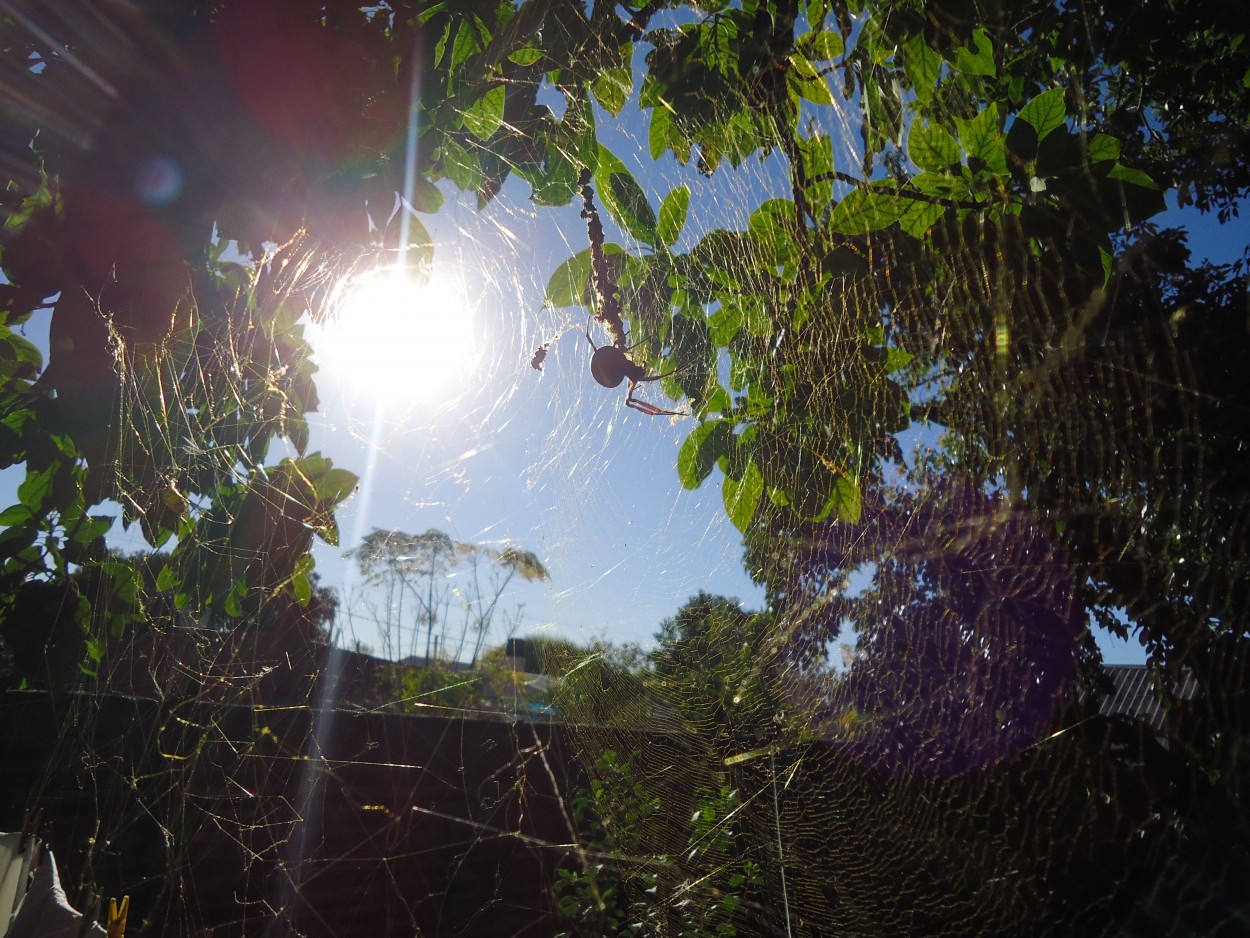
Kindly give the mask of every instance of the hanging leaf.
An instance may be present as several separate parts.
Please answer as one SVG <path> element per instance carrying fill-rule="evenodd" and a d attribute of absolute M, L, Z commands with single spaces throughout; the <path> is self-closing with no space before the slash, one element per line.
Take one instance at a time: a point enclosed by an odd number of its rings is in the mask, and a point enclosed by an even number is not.
<path fill-rule="evenodd" d="M 908 140 L 908 154 L 914 163 L 923 170 L 942 173 L 961 162 L 961 151 L 958 141 L 945 129 L 938 125 L 927 126 L 917 121 L 911 125 Z"/>
<path fill-rule="evenodd" d="M 748 461 L 740 481 L 726 476 L 723 483 L 722 494 L 727 514 L 739 531 L 745 534 L 754 516 L 764 492 L 764 482 L 762 474 L 753 461 Z"/>
<path fill-rule="evenodd" d="M 837 33 L 825 31 L 806 33 L 798 39 L 796 44 L 807 58 L 814 61 L 827 61 L 840 57 L 844 51 L 844 43 L 842 37 Z"/>
<path fill-rule="evenodd" d="M 413 189 L 410 201 L 411 207 L 417 211 L 428 214 L 436 213 L 442 206 L 444 201 L 443 192 L 422 174 L 416 173 L 413 177 Z"/>
<path fill-rule="evenodd" d="M 724 420 L 712 420 L 699 425 L 684 441 L 679 451 L 677 465 L 679 480 L 686 489 L 697 489 L 707 477 L 720 459 L 728 456 L 733 442 L 729 423 Z"/>
<path fill-rule="evenodd" d="M 654 246 L 657 242 L 656 229 L 657 219 L 644 191 L 621 161 L 605 148 L 601 147 L 598 165 L 595 176 L 598 191 L 607 211 L 622 229 L 641 242 Z"/>
<path fill-rule="evenodd" d="M 690 187 L 682 185 L 674 189 L 666 196 L 661 205 L 656 231 L 657 240 L 666 247 L 671 247 L 681 234 L 686 222 L 690 198 Z"/>
<path fill-rule="evenodd" d="M 956 119 L 960 142 L 968 155 L 970 163 L 974 160 L 983 164 L 985 169 L 995 175 L 1003 175 L 1007 172 L 1006 155 L 1006 143 L 998 122 L 998 107 L 992 103 L 971 120 Z"/>
<path fill-rule="evenodd" d="M 862 515 L 862 496 L 859 487 L 853 482 L 844 476 L 839 476 L 836 480 L 825 508 L 821 514 L 821 518 L 832 516 L 848 524 L 858 524 Z"/>
<path fill-rule="evenodd" d="M 788 74 L 791 89 L 798 96 L 819 105 L 834 105 L 834 99 L 826 77 L 820 73 L 806 57 L 796 52 L 790 56 L 791 69 Z"/>
<path fill-rule="evenodd" d="M 1119 140 L 1107 134 L 1098 133 L 1091 138 L 1088 145 L 1087 153 L 1090 163 L 1095 163 L 1118 160 L 1121 152 L 1121 146 Z"/>
<path fill-rule="evenodd" d="M 899 220 L 900 229 L 915 238 L 922 238 L 943 215 L 945 208 L 939 204 L 915 199 L 910 201 Z"/>
<path fill-rule="evenodd" d="M 956 50 L 953 63 L 956 69 L 966 74 L 994 77 L 996 73 L 992 44 L 984 28 L 978 28 L 973 31 L 971 44 Z"/>
<path fill-rule="evenodd" d="M 829 221 L 830 227 L 837 232 L 850 235 L 865 234 L 882 229 L 902 218 L 911 201 L 889 193 L 877 192 L 867 188 L 856 188 L 836 205 Z"/>
<path fill-rule="evenodd" d="M 940 55 L 926 44 L 922 36 L 915 35 L 905 43 L 903 64 L 904 72 L 911 84 L 913 90 L 921 104 L 926 105 L 931 102 L 940 78 L 943 61 Z"/>
<path fill-rule="evenodd" d="M 536 64 L 543 56 L 542 50 L 532 47 L 524 47 L 509 54 L 508 59 L 519 66 L 528 66 Z"/>
<path fill-rule="evenodd" d="M 601 72 L 592 84 L 592 90 L 596 99 L 604 109 L 614 116 L 618 115 L 624 108 L 632 92 L 633 82 L 631 69 L 623 67 L 612 67 Z"/>
<path fill-rule="evenodd" d="M 1023 107 L 1017 116 L 1018 120 L 1025 120 L 1035 131 L 1039 142 L 1052 131 L 1064 124 L 1066 116 L 1063 88 L 1055 88 L 1036 96 Z"/>
<path fill-rule="evenodd" d="M 463 113 L 463 122 L 466 129 L 480 140 L 487 141 L 497 132 L 502 122 L 506 95 L 504 85 L 497 85 L 486 92 Z"/>

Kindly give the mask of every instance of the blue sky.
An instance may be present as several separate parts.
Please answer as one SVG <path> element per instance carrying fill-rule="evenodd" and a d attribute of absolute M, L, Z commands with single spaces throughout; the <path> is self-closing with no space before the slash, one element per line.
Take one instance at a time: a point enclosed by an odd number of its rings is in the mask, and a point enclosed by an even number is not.
<path fill-rule="evenodd" d="M 440 243 L 434 261 L 464 273 L 479 342 L 478 359 L 431 400 L 378 402 L 359 383 L 328 371 L 318 376 L 324 411 L 314 426 L 312 446 L 362 475 L 362 489 L 345 507 L 339 520 L 347 547 L 374 526 L 416 532 L 438 527 L 459 540 L 499 546 L 510 543 L 536 552 L 551 572 L 550 583 L 518 590 L 514 599 L 525 604 L 523 631 L 553 630 L 572 638 L 647 642 L 663 620 L 700 588 L 737 597 L 758 606 L 762 595 L 741 569 L 740 535 L 725 516 L 718 485 L 712 480 L 693 493 L 681 488 L 675 469 L 678 446 L 693 426 L 691 419 L 646 416 L 624 407 L 624 389 L 602 389 L 590 377 L 584 311 L 543 309 L 543 294 L 550 272 L 585 243 L 585 223 L 574 208 L 535 211 L 509 194 L 480 216 L 464 199 L 450 204 L 429 225 Z M 322 544 L 316 551 L 318 570 L 347 595 L 353 589 L 354 570 L 334 550 Z M 537 345 L 554 339 L 543 373 L 531 369 L 528 361 Z M 664 405 L 659 387 L 650 387 L 647 398 Z"/>

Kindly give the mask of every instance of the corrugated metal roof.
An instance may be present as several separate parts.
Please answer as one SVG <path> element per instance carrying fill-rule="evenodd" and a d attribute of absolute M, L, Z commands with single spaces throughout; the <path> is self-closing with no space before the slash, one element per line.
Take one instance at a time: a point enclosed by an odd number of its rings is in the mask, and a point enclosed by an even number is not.
<path fill-rule="evenodd" d="M 1114 684 L 1115 691 L 1103 699 L 1100 708 L 1101 713 L 1106 716 L 1121 714 L 1146 722 L 1160 735 L 1166 735 L 1166 712 L 1154 684 L 1154 673 L 1146 665 L 1104 665 L 1104 671 Z M 1175 697 L 1184 700 L 1192 699 L 1197 694 L 1198 684 L 1192 673 L 1187 670 L 1175 690 Z"/>

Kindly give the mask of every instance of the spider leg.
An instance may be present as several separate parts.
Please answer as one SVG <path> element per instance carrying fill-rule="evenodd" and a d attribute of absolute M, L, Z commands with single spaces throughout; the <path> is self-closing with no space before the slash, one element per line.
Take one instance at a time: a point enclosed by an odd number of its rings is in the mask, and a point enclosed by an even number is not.
<path fill-rule="evenodd" d="M 650 382 L 662 379 L 672 375 L 676 373 L 676 370 L 664 373 L 650 376 L 645 376 L 634 379 L 635 383 Z"/>
<path fill-rule="evenodd" d="M 648 402 L 635 398 L 634 393 L 638 382 L 631 379 L 626 400 L 627 406 L 650 416 L 668 415 L 673 416 L 690 416 L 682 412 L 662 409 Z"/>
<path fill-rule="evenodd" d="M 585 329 L 585 335 L 593 350 L 597 351 L 597 347 L 591 338 L 589 330 L 590 318 L 590 313 L 588 308 L 588 312 Z"/>

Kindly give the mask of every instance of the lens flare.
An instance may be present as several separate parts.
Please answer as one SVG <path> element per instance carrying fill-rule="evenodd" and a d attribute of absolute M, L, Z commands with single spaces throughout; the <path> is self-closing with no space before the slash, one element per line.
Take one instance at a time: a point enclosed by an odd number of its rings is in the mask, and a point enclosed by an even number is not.
<path fill-rule="evenodd" d="M 330 318 L 312 337 L 322 369 L 350 387 L 387 401 L 431 401 L 456 394 L 476 367 L 474 317 L 463 287 L 444 274 L 422 279 L 407 271 L 386 268 L 366 275 L 343 286 Z"/>

